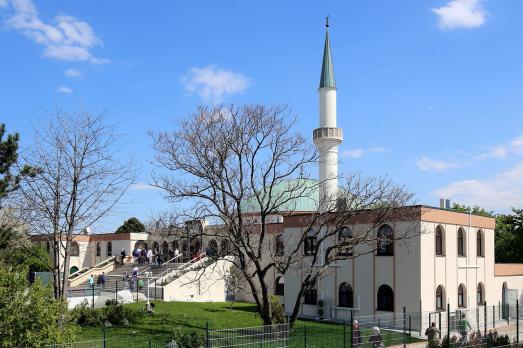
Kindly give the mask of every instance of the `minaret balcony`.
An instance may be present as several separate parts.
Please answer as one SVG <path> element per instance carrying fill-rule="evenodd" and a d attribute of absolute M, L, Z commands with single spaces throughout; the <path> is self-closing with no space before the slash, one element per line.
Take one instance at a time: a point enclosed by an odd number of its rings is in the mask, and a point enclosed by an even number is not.
<path fill-rule="evenodd" d="M 331 127 L 322 127 L 320 128 L 314 129 L 313 134 L 313 140 L 315 141 L 321 139 L 327 139 L 338 140 L 340 143 L 343 139 L 343 132 L 341 128 Z"/>

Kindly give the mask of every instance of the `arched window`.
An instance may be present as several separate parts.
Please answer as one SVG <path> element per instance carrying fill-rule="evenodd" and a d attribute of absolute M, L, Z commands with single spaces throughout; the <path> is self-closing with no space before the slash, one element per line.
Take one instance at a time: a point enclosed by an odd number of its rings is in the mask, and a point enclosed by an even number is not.
<path fill-rule="evenodd" d="M 458 255 L 459 256 L 464 256 L 466 255 L 465 250 L 465 242 L 466 244 L 465 237 L 465 232 L 463 228 L 459 228 L 458 230 L 458 234 L 457 239 L 458 237 L 457 245 L 458 251 L 457 249 Z"/>
<path fill-rule="evenodd" d="M 377 256 L 393 256 L 393 228 L 388 225 L 384 225 L 379 228 L 377 235 Z"/>
<path fill-rule="evenodd" d="M 445 296 L 443 287 L 440 285 L 439 285 L 436 290 L 436 310 L 444 310 L 445 306 L 444 300 Z"/>
<path fill-rule="evenodd" d="M 378 290 L 377 297 L 377 309 L 381 311 L 394 311 L 394 295 L 393 291 L 391 287 L 387 285 L 381 285 Z"/>
<path fill-rule="evenodd" d="M 339 247 L 338 251 L 338 255 L 345 256 L 352 256 L 353 254 L 352 241 L 353 236 L 352 232 L 349 227 L 345 226 L 343 226 L 340 230 L 338 234 Z"/>
<path fill-rule="evenodd" d="M 154 253 L 159 252 L 159 244 L 156 240 L 153 244 L 153 251 Z"/>
<path fill-rule="evenodd" d="M 229 254 L 230 252 L 230 248 L 229 241 L 228 239 L 224 239 L 221 241 L 220 248 L 220 252 L 221 256 L 225 256 Z"/>
<path fill-rule="evenodd" d="M 436 230 L 435 239 L 435 244 L 436 242 L 435 249 L 436 255 L 440 256 L 444 255 L 444 234 L 443 229 L 441 226 L 437 226 Z"/>
<path fill-rule="evenodd" d="M 97 242 L 96 247 L 96 256 L 99 256 L 97 257 L 101 256 L 101 246 L 99 242 Z"/>
<path fill-rule="evenodd" d="M 169 250 L 169 246 L 167 242 L 165 240 L 162 244 L 162 253 L 164 256 L 164 258 L 167 254 L 168 256 Z"/>
<path fill-rule="evenodd" d="M 508 317 L 508 313 L 507 294 L 508 286 L 506 282 L 504 282 L 502 286 L 502 317 L 503 319 L 507 319 Z"/>
<path fill-rule="evenodd" d="M 345 282 L 340 285 L 339 290 L 339 307 L 352 308 L 353 306 L 353 292 L 352 287 L 347 283 Z"/>
<path fill-rule="evenodd" d="M 317 305 L 317 289 L 315 288 L 309 288 L 304 291 L 304 304 L 315 305 Z"/>
<path fill-rule="evenodd" d="M 314 229 L 309 229 L 307 232 L 304 242 L 304 254 L 305 256 L 309 256 L 313 255 L 316 251 L 317 245 L 317 239 L 316 234 Z"/>
<path fill-rule="evenodd" d="M 179 242 L 175 240 L 170 244 L 172 245 L 172 249 L 174 250 L 178 250 L 179 252 Z"/>
<path fill-rule="evenodd" d="M 458 288 L 458 307 L 466 307 L 466 293 L 465 286 L 462 284 L 460 284 Z"/>
<path fill-rule="evenodd" d="M 484 289 L 482 283 L 479 283 L 477 287 L 476 298 L 478 306 L 479 305 L 483 305 L 484 303 Z"/>
<path fill-rule="evenodd" d="M 275 291 L 275 295 L 284 296 L 284 291 L 285 287 L 284 282 L 284 276 L 280 276 L 276 278 Z"/>
<path fill-rule="evenodd" d="M 280 234 L 275 237 L 275 255 L 278 256 L 283 256 L 284 254 L 284 244 L 283 235 Z"/>
<path fill-rule="evenodd" d="M 70 245 L 70 253 L 69 251 L 70 256 L 79 256 L 80 251 L 79 250 L 79 244 L 77 242 L 73 241 L 72 241 Z"/>
<path fill-rule="evenodd" d="M 208 255 L 209 256 L 213 257 L 218 255 L 218 243 L 213 239 L 212 238 L 209 242 L 207 251 Z"/>
<path fill-rule="evenodd" d="M 78 272 L 79 269 L 77 268 L 79 267 L 73 266 L 70 268 L 70 274 L 72 274 Z"/>
<path fill-rule="evenodd" d="M 483 257 L 484 255 L 484 235 L 482 230 L 478 230 L 477 233 L 476 246 L 477 252 L 477 256 L 479 257 Z"/>
<path fill-rule="evenodd" d="M 110 241 L 108 241 L 106 247 L 106 252 L 108 257 L 111 257 L 112 255 L 112 242 Z"/>

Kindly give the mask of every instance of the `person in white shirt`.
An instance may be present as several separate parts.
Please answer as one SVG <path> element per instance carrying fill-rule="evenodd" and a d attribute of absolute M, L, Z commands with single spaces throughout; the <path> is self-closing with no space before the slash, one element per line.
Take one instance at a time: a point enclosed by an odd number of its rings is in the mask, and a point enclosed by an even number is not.
<path fill-rule="evenodd" d="M 153 262 L 153 253 L 152 249 L 149 249 L 147 252 L 147 257 L 149 261 L 149 264 L 152 264 Z"/>

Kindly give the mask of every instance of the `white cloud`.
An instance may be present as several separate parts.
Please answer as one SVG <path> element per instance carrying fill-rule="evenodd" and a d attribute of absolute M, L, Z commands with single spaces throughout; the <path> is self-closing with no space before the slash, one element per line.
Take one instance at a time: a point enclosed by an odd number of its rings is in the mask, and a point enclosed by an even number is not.
<path fill-rule="evenodd" d="M 86 22 L 81 21 L 74 17 L 66 15 L 59 15 L 54 18 L 52 23 L 46 23 L 39 18 L 36 8 L 30 0 L 8 0 L 14 13 L 6 20 L 7 26 L 19 31 L 36 43 L 44 47 L 44 56 L 53 59 L 71 61 L 85 61 L 94 64 L 100 64 L 107 63 L 108 60 L 94 57 L 90 51 L 93 47 L 100 46 L 101 42 L 95 34 L 91 26 Z"/>
<path fill-rule="evenodd" d="M 342 153 L 342 157 L 351 158 L 361 158 L 365 155 L 369 153 L 373 153 L 386 151 L 385 150 L 385 148 L 381 147 L 373 147 L 369 148 L 359 148 L 347 150 Z"/>
<path fill-rule="evenodd" d="M 508 150 L 506 146 L 500 145 L 498 146 L 490 147 L 487 152 L 478 155 L 473 158 L 477 160 L 496 159 L 504 159 L 506 158 L 508 154 Z"/>
<path fill-rule="evenodd" d="M 523 135 L 520 136 L 512 140 L 510 144 L 511 150 L 515 153 L 519 155 L 523 155 Z"/>
<path fill-rule="evenodd" d="M 438 197 L 447 197 L 455 201 L 472 206 L 476 204 L 489 210 L 493 210 L 502 212 L 507 211 L 512 207 L 521 207 L 523 204 L 523 162 L 520 162 L 516 167 L 507 171 L 500 173 L 489 179 L 481 180 L 473 179 L 458 181 L 434 191 L 432 194 Z"/>
<path fill-rule="evenodd" d="M 486 12 L 481 3 L 481 0 L 452 0 L 444 6 L 430 9 L 438 16 L 438 27 L 445 30 L 450 30 L 460 28 L 475 28 L 480 26 L 485 22 Z"/>
<path fill-rule="evenodd" d="M 188 72 L 181 80 L 187 93 L 196 94 L 205 102 L 221 102 L 227 96 L 242 92 L 249 86 L 249 81 L 244 75 L 231 71 L 218 68 L 213 65 L 201 68 L 193 67 Z"/>
<path fill-rule="evenodd" d="M 73 93 L 73 90 L 70 88 L 66 86 L 61 86 L 55 90 L 57 93 L 64 94 L 69 94 Z"/>
<path fill-rule="evenodd" d="M 72 78 L 80 78 L 83 76 L 83 72 L 79 70 L 74 68 L 69 68 L 71 69 L 67 69 L 64 73 L 65 76 Z"/>
<path fill-rule="evenodd" d="M 159 190 L 158 188 L 153 186 L 146 183 L 143 183 L 139 182 L 134 184 L 133 183 L 130 187 L 130 190 L 137 191 L 150 191 Z"/>
<path fill-rule="evenodd" d="M 415 162 L 418 169 L 425 171 L 445 171 L 454 168 L 455 168 L 459 166 L 457 164 L 453 162 L 440 160 L 432 159 L 426 156 L 423 156 Z"/>

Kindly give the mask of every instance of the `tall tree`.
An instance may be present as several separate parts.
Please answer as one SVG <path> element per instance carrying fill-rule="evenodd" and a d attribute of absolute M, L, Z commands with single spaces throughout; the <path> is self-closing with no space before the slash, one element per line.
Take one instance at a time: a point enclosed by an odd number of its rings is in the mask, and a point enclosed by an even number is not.
<path fill-rule="evenodd" d="M 318 193 L 322 183 L 307 178 L 307 168 L 317 163 L 318 157 L 311 143 L 294 130 L 295 120 L 287 109 L 280 106 L 248 105 L 239 107 L 231 106 L 200 107 L 195 114 L 179 123 L 175 131 L 152 134 L 159 170 L 153 174 L 153 185 L 161 189 L 172 202 L 182 202 L 190 208 L 179 214 L 188 219 L 205 219 L 222 225 L 222 228 L 204 229 L 200 232 L 208 237 L 227 241 L 230 246 L 233 266 L 240 271 L 255 302 L 265 325 L 273 322 L 270 299 L 271 273 L 297 272 L 303 281 L 298 288 L 298 298 L 291 316 L 292 323 L 297 317 L 300 299 L 305 289 L 314 286 L 328 271 L 330 265 L 340 259 L 357 257 L 365 253 L 373 252 L 374 248 L 358 249 L 358 245 L 377 246 L 375 227 L 384 222 L 406 218 L 407 213 L 416 213 L 411 209 L 401 209 L 413 196 L 404 189 L 383 178 L 363 178 L 357 175 L 344 178 L 339 197 L 331 197 L 325 202 L 318 202 Z M 314 201 L 322 209 L 301 216 L 301 223 L 306 227 L 285 242 L 285 253 L 281 249 L 281 243 L 275 243 L 272 217 L 282 214 L 289 216 L 297 214 L 300 208 L 296 203 L 302 199 Z M 338 238 L 341 228 L 354 218 L 364 215 L 368 221 L 367 228 L 348 238 Z M 302 251 L 312 236 L 316 242 L 308 244 L 309 255 L 305 261 Z M 390 237 L 396 240 L 408 238 L 406 231 Z M 350 255 L 343 250 L 354 250 Z"/>
<path fill-rule="evenodd" d="M 6 135 L 6 129 L 5 124 L 0 124 L 0 215 L 0 249 L 6 248 L 8 244 L 16 235 L 15 227 L 16 223 L 13 219 L 12 211 L 4 204 L 9 194 L 19 188 L 20 181 L 22 176 L 32 174 L 31 168 L 26 165 L 20 167 L 20 170 L 13 170 L 16 166 L 18 160 L 19 138 L 19 133 Z"/>
<path fill-rule="evenodd" d="M 35 143 L 24 155 L 24 161 L 39 170 L 35 177 L 24 177 L 20 191 L 23 195 L 23 208 L 32 233 L 41 234 L 47 238 L 54 258 L 52 263 L 54 292 L 56 298 L 66 298 L 68 283 L 67 273 L 69 268 L 69 246 L 74 236 L 106 216 L 121 199 L 124 193 L 134 180 L 134 172 L 130 164 L 119 160 L 120 155 L 118 142 L 120 138 L 115 132 L 114 126 L 108 124 L 103 114 L 94 115 L 84 112 L 70 114 L 58 109 L 43 132 L 36 132 Z"/>
<path fill-rule="evenodd" d="M 132 217 L 127 220 L 117 229 L 115 233 L 120 233 L 139 232 L 143 232 L 145 231 L 145 227 L 140 221 L 140 220 L 135 217 Z"/>
<path fill-rule="evenodd" d="M 496 227 L 495 242 L 496 246 L 495 253 L 495 260 L 499 263 L 523 263 L 523 209 L 518 209 L 512 208 L 512 214 L 503 215 L 503 214 L 496 216 Z"/>

